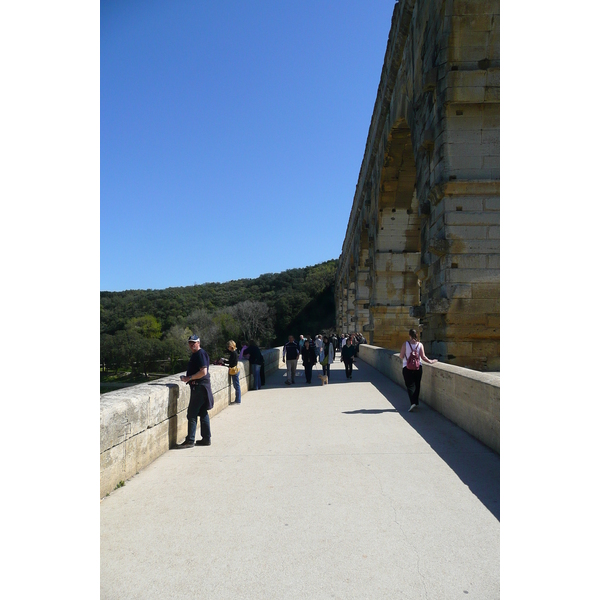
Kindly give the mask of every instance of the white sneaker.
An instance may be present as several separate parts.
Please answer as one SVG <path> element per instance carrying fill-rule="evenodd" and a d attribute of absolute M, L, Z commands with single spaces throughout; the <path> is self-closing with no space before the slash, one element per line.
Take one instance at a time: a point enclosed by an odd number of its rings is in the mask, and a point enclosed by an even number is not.
<path fill-rule="evenodd" d="M 417 405 L 415 404 L 411 404 L 410 409 L 409 407 L 409 412 L 413 410 L 415 408 L 416 408 Z"/>

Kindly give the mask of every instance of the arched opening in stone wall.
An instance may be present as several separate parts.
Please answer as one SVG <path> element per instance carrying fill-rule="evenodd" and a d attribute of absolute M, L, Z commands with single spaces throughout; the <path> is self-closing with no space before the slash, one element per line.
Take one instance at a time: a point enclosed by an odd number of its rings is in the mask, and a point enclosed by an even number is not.
<path fill-rule="evenodd" d="M 353 203 L 339 271 L 343 284 L 341 308 L 346 325 L 356 324 L 373 344 L 392 349 L 400 348 L 409 328 L 419 328 L 428 355 L 446 362 L 481 370 L 499 369 L 500 320 L 500 123 L 499 4 L 484 2 L 450 3 L 400 3 L 395 10 L 374 109 Z M 354 270 L 348 267 L 351 252 L 354 257 Z M 343 312 L 351 305 L 352 315 Z"/>
<path fill-rule="evenodd" d="M 373 344 L 392 349 L 399 349 L 407 337 L 408 330 L 419 326 L 418 318 L 410 316 L 410 308 L 420 304 L 419 281 L 416 273 L 420 263 L 420 222 L 416 192 L 416 168 L 410 129 L 405 120 L 401 119 L 391 131 L 387 140 L 380 180 L 375 237 L 373 247 L 373 266 L 374 276 L 370 305 L 373 327 Z"/>

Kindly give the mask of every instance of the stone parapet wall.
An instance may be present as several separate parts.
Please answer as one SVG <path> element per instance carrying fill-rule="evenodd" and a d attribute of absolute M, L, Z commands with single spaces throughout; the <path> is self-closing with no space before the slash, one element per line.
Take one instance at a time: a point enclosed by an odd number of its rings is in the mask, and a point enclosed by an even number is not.
<path fill-rule="evenodd" d="M 423 364 L 423 375 L 421 385 L 420 400 L 446 417 L 471 435 L 496 452 L 500 454 L 500 373 L 483 373 L 466 368 L 437 362 L 433 365 Z M 402 361 L 399 354 L 384 348 L 363 344 L 360 348 L 359 358 L 385 375 L 405 389 L 402 373 Z"/>
<path fill-rule="evenodd" d="M 100 396 L 100 493 L 102 497 L 114 490 L 118 483 L 131 477 L 187 436 L 187 424 L 186 413 L 190 397 L 189 386 L 180 381 L 179 374 L 104 394 Z M 227 367 L 211 365 L 209 369 L 214 400 L 214 407 L 208 414 L 213 417 L 235 400 L 235 392 L 230 382 Z M 280 367 L 282 348 L 262 351 L 265 362 L 265 374 L 269 375 Z M 240 364 L 240 386 L 243 395 L 251 387 L 251 378 L 248 360 L 241 360 Z"/>

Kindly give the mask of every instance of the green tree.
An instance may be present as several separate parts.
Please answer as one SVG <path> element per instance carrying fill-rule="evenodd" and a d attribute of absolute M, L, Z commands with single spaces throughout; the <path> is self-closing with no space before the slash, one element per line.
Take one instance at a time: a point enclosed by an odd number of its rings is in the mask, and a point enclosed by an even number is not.
<path fill-rule="evenodd" d="M 126 328 L 127 330 L 138 333 L 142 337 L 146 339 L 160 339 L 162 332 L 159 321 L 152 315 L 143 315 L 145 316 L 131 318 L 127 323 Z"/>
<path fill-rule="evenodd" d="M 334 283 L 337 260 L 331 260 L 320 264 L 278 273 L 266 273 L 257 278 L 157 290 L 131 290 L 124 292 L 100 292 L 101 360 L 110 368 L 129 368 L 134 371 L 147 371 L 156 359 L 168 360 L 172 371 L 188 356 L 187 341 L 190 332 L 200 335 L 202 345 L 214 359 L 223 354 L 227 339 L 240 340 L 254 338 L 263 346 L 283 343 L 290 333 L 294 335 L 301 333 L 313 335 L 332 326 L 335 318 Z M 180 358 L 182 344 L 186 353 Z M 187 336 L 182 333 L 187 328 Z"/>
<path fill-rule="evenodd" d="M 174 374 L 178 366 L 182 366 L 182 362 L 188 358 L 189 354 L 187 341 L 192 332 L 189 328 L 185 328 L 181 326 L 175 325 L 169 329 L 162 343 L 162 355 L 168 357 L 169 363 L 169 371 Z"/>

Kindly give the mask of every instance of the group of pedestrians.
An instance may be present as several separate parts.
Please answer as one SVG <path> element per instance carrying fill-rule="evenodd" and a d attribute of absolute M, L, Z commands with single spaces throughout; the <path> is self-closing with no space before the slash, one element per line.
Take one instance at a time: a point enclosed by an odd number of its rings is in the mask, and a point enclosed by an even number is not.
<path fill-rule="evenodd" d="M 334 334 L 330 337 L 326 335 L 318 335 L 313 339 L 300 336 L 300 345 L 296 343 L 293 336 L 289 336 L 287 344 L 283 348 L 283 359 L 287 366 L 287 374 L 286 385 L 295 384 L 295 375 L 299 356 L 301 355 L 306 377 L 306 381 L 309 385 L 312 380 L 312 371 L 317 362 L 321 364 L 323 371 L 323 377 L 328 379 L 331 365 L 335 359 L 336 349 L 340 349 L 341 359 L 345 366 L 345 374 L 347 379 L 352 379 L 353 366 L 355 358 L 359 355 L 360 344 L 365 343 L 365 338 L 360 334 L 354 333 L 349 335 L 343 334 L 339 337 Z M 431 364 L 437 363 L 437 359 L 430 359 L 426 356 L 423 345 L 419 340 L 415 329 L 410 329 L 409 338 L 403 345 L 400 352 L 400 357 L 403 362 L 403 375 L 410 402 L 409 413 L 419 406 L 420 385 L 422 377 L 422 361 Z"/>
<path fill-rule="evenodd" d="M 298 343 L 291 334 L 283 348 L 283 361 L 286 365 L 287 371 L 286 385 L 296 384 L 295 377 L 299 358 L 302 357 L 302 365 L 305 371 L 306 383 L 311 384 L 313 369 L 319 362 L 322 369 L 324 378 L 329 379 L 331 366 L 335 360 L 338 349 L 341 353 L 341 360 L 345 365 L 346 378 L 351 379 L 354 359 L 358 354 L 359 345 L 366 340 L 357 334 L 352 334 L 348 336 L 343 335 L 338 338 L 337 334 L 329 335 L 318 334 L 313 337 L 300 335 Z"/>
<path fill-rule="evenodd" d="M 286 385 L 295 384 L 296 370 L 300 356 L 305 370 L 306 382 L 311 384 L 313 367 L 319 362 L 323 370 L 323 377 L 328 380 L 331 364 L 335 361 L 336 349 L 340 350 L 341 360 L 345 365 L 345 374 L 348 379 L 352 379 L 354 358 L 358 355 L 360 345 L 364 340 L 360 334 L 343 335 L 339 337 L 318 334 L 314 338 L 301 336 L 299 345 L 291 334 L 283 348 L 283 360 L 287 368 Z M 185 375 L 181 375 L 181 380 L 190 386 L 190 400 L 187 411 L 188 433 L 183 443 L 176 448 L 190 448 L 196 445 L 205 446 L 211 445 L 210 421 L 208 411 L 214 407 L 214 401 L 210 381 L 209 367 L 210 363 L 208 353 L 201 347 L 198 335 L 191 335 L 188 340 L 191 355 Z M 401 348 L 400 357 L 403 362 L 403 376 L 410 400 L 409 413 L 419 406 L 420 385 L 422 377 L 422 361 L 431 364 L 437 363 L 437 359 L 429 359 L 425 354 L 423 345 L 419 340 L 415 329 L 410 329 L 409 338 Z M 235 394 L 235 404 L 241 404 L 241 390 L 239 380 L 239 357 L 248 358 L 256 390 L 260 390 L 265 380 L 264 359 L 256 341 L 244 342 L 238 357 L 236 342 L 230 339 L 227 344 L 228 358 L 218 362 L 228 367 Z M 200 418 L 201 440 L 196 441 L 196 435 L 198 418 Z"/>
<path fill-rule="evenodd" d="M 324 341 L 328 337 L 316 336 L 313 338 L 300 335 L 299 342 L 296 342 L 294 336 L 290 335 L 287 343 L 283 346 L 282 359 L 286 365 L 287 371 L 286 385 L 291 385 L 296 383 L 295 378 L 299 358 L 302 357 L 302 362 L 305 372 L 306 381 L 309 385 L 312 381 L 312 371 L 317 362 L 321 362 L 325 373 L 327 361 L 324 362 L 325 351 L 324 350 L 325 345 Z"/>
<path fill-rule="evenodd" d="M 337 340 L 338 347 L 340 351 L 346 344 L 350 343 L 358 347 L 361 344 L 366 343 L 366 339 L 359 333 L 352 333 L 350 334 L 341 334 L 339 337 L 333 336 L 332 337 Z"/>

